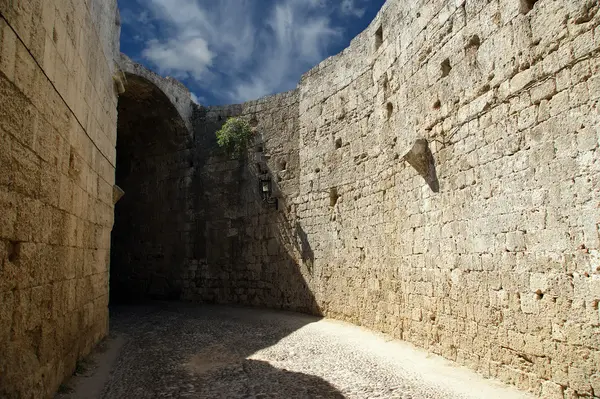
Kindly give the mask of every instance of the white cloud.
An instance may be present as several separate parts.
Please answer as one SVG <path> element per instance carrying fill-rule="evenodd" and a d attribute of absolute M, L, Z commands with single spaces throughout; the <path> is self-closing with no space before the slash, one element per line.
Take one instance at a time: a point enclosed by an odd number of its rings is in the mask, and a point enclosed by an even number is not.
<path fill-rule="evenodd" d="M 353 16 L 360 18 L 365 14 L 366 8 L 362 7 L 362 8 L 356 5 L 356 2 L 362 0 L 342 0 L 340 8 L 340 12 L 344 15 L 348 15 Z"/>
<path fill-rule="evenodd" d="M 263 36 L 263 47 L 259 47 L 261 62 L 259 69 L 249 78 L 232 87 L 229 93 L 231 99 L 237 101 L 244 101 L 257 98 L 278 91 L 287 90 L 295 87 L 301 74 L 324 58 L 327 46 L 341 36 L 341 32 L 332 26 L 330 20 L 327 16 L 311 14 L 313 10 L 323 6 L 321 2 L 317 0 L 304 1 L 300 0 L 290 0 L 281 2 L 275 6 L 266 22 L 268 29 Z"/>
<path fill-rule="evenodd" d="M 364 10 L 356 6 L 356 0 L 300 0 L 277 0 L 273 2 L 264 0 L 143 0 L 137 0 L 141 8 L 146 7 L 147 13 L 141 12 L 139 20 L 157 27 L 152 36 L 146 35 L 145 45 L 141 55 L 159 73 L 180 78 L 191 78 L 200 89 L 209 91 L 224 102 L 241 102 L 295 87 L 301 74 L 325 58 L 330 45 L 341 39 L 343 32 L 332 22 L 331 15 L 336 12 L 347 17 L 363 15 Z"/>
<path fill-rule="evenodd" d="M 198 79 L 202 78 L 206 73 L 211 65 L 214 55 L 209 49 L 206 41 L 200 37 L 185 38 L 173 39 L 166 42 L 161 42 L 157 40 L 151 40 L 147 43 L 147 47 L 142 51 L 142 56 L 158 67 L 160 73 L 170 74 L 178 78 L 192 77 Z"/>

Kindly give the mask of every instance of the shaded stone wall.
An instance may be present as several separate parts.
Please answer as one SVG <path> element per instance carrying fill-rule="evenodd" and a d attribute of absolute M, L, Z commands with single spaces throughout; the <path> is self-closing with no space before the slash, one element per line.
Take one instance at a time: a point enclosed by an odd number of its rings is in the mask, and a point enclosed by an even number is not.
<path fill-rule="evenodd" d="M 197 107 L 194 121 L 196 145 L 195 177 L 193 185 L 196 216 L 196 233 L 194 239 L 194 257 L 189 263 L 189 269 L 184 275 L 184 299 L 206 302 L 249 304 L 317 313 L 318 309 L 313 296 L 306 284 L 299 261 L 302 244 L 297 239 L 296 230 L 295 205 L 289 200 L 297 196 L 300 176 L 298 143 L 299 126 L 298 111 L 298 91 L 292 91 L 241 105 L 218 107 Z M 255 132 L 254 140 L 246 155 L 240 159 L 226 155 L 217 146 L 215 133 L 230 116 L 241 116 L 249 121 Z M 273 195 L 279 199 L 278 205 L 266 203 L 259 192 L 260 178 L 272 180 Z"/>
<path fill-rule="evenodd" d="M 51 397 L 65 377 L 71 375 L 77 360 L 89 352 L 93 345 L 106 335 L 108 324 L 108 259 L 113 210 L 112 199 L 114 179 L 117 97 L 113 87 L 113 60 L 119 33 L 116 1 L 3 1 L 0 7 L 0 397 Z"/>
<path fill-rule="evenodd" d="M 412 3 L 389 1 L 367 30 L 339 55 L 326 60 L 303 77 L 292 104 L 285 95 L 238 106 L 205 110 L 196 134 L 210 138 L 228 114 L 256 118 L 257 131 L 267 138 L 263 149 L 277 181 L 279 147 L 290 158 L 291 184 L 279 194 L 283 207 L 277 211 L 260 206 L 255 184 L 253 150 L 242 163 L 215 155 L 214 145 L 198 145 L 206 149 L 198 193 L 206 195 L 197 236 L 204 250 L 185 276 L 187 299 L 245 303 L 321 313 L 392 334 L 479 371 L 549 398 L 591 397 L 600 395 L 599 246 L 599 119 L 600 45 L 598 3 L 542 0 L 533 3 L 514 0 L 450 2 L 437 0 Z M 286 276 L 301 284 L 285 287 Z M 303 291 L 311 293 L 307 297 L 289 293 Z"/>
<path fill-rule="evenodd" d="M 112 234 L 110 288 L 111 302 L 149 298 L 178 298 L 181 293 L 181 272 L 191 246 L 191 225 L 186 216 L 193 203 L 190 188 L 193 166 L 192 137 L 176 108 L 159 88 L 142 76 L 126 74 L 125 92 L 120 96 L 118 104 L 118 125 L 116 183 L 125 193 L 115 207 L 115 222 Z"/>

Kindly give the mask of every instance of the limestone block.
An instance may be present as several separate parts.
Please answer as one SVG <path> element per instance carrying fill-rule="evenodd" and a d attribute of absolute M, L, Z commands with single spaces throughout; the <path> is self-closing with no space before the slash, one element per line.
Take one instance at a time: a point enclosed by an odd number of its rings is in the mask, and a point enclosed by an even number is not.
<path fill-rule="evenodd" d="M 542 388 L 541 395 L 543 398 L 554 399 L 563 399 L 563 395 L 564 389 L 562 386 L 557 384 L 550 381 L 546 381 L 542 383 Z"/>
<path fill-rule="evenodd" d="M 0 20 L 0 71 L 5 74 L 8 79 L 12 81 L 14 79 L 16 60 L 17 38 L 13 30 L 8 26 L 4 20 Z"/>

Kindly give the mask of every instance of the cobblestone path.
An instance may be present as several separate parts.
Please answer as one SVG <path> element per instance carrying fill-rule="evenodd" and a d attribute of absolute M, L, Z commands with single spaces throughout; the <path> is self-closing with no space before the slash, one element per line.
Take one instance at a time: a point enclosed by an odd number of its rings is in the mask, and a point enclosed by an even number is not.
<path fill-rule="evenodd" d="M 103 399 L 170 398 L 465 398 L 530 398 L 526 394 L 492 381 L 486 380 L 467 370 L 405 344 L 348 324 L 291 313 L 237 308 L 190 305 L 177 303 L 157 303 L 149 305 L 112 309 L 111 332 L 125 340 L 102 393 Z"/>

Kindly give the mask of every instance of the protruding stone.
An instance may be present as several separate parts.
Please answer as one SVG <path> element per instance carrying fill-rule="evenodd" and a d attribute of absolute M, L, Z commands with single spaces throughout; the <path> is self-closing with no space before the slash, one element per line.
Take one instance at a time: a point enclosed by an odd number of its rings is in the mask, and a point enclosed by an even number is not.
<path fill-rule="evenodd" d="M 404 159 L 423 177 L 434 192 L 439 191 L 439 185 L 436 174 L 435 167 L 435 162 L 427 141 L 426 139 L 418 139 L 408 153 L 404 155 Z"/>
<path fill-rule="evenodd" d="M 118 185 L 114 185 L 113 188 L 113 204 L 116 204 L 125 194 L 125 193 Z"/>

